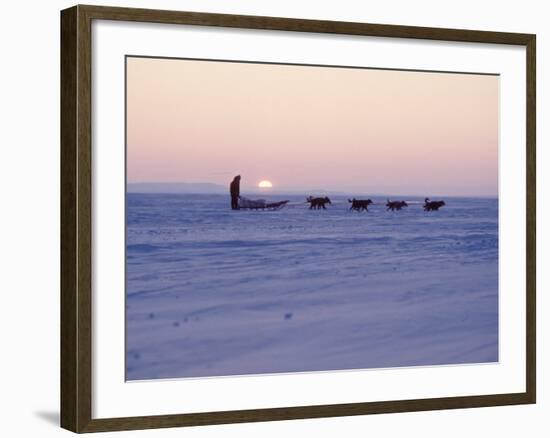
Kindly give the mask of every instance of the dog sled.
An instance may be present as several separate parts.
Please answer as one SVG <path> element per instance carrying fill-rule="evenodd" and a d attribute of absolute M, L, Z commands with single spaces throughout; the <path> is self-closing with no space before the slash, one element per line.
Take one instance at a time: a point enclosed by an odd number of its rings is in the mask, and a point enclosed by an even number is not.
<path fill-rule="evenodd" d="M 240 196 L 238 206 L 239 204 L 239 209 L 248 210 L 270 210 L 272 211 L 279 210 L 285 207 L 289 201 L 289 200 L 280 201 L 276 202 L 268 202 L 263 199 L 258 199 L 254 200 L 243 197 Z"/>

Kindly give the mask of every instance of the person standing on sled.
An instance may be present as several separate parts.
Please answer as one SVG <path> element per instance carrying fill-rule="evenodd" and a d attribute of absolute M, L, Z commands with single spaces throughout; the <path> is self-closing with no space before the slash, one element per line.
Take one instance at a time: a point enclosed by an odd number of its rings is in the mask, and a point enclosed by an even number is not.
<path fill-rule="evenodd" d="M 231 209 L 234 210 L 238 210 L 239 208 L 240 187 L 240 183 L 241 175 L 236 175 L 230 185 L 231 205 Z"/>

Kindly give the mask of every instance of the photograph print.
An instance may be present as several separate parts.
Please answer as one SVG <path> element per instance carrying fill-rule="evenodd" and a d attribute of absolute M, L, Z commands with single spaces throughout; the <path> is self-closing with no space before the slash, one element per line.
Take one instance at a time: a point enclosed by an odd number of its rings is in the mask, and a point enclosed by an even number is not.
<path fill-rule="evenodd" d="M 358 67 L 126 56 L 126 380 L 212 377 L 489 363 L 499 362 L 499 75 L 470 72 L 413 71 Z"/>

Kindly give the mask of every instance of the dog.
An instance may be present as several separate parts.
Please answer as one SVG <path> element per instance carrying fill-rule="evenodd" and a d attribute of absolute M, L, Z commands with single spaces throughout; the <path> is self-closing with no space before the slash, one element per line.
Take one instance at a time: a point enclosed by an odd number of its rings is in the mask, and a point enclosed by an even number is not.
<path fill-rule="evenodd" d="M 310 205 L 309 209 L 318 209 L 323 208 L 321 209 L 326 209 L 326 204 L 331 204 L 330 198 L 326 197 L 317 197 L 309 196 L 306 201 L 306 202 L 310 203 Z"/>
<path fill-rule="evenodd" d="M 402 209 L 404 207 L 408 207 L 408 203 L 407 205 L 406 201 L 391 201 L 388 199 L 387 198 L 386 209 L 387 211 L 392 210 L 390 211 L 398 210 L 398 211 Z"/>
<path fill-rule="evenodd" d="M 368 211 L 368 206 L 374 202 L 370 199 L 363 200 L 359 200 L 354 198 L 352 199 L 348 199 L 348 202 L 352 204 L 350 208 L 350 210 L 354 210 L 359 211 L 363 210 Z"/>
<path fill-rule="evenodd" d="M 444 201 L 443 200 L 439 201 L 430 201 L 429 198 L 425 198 L 425 203 L 423 207 L 425 211 L 437 211 L 442 207 L 446 205 Z"/>

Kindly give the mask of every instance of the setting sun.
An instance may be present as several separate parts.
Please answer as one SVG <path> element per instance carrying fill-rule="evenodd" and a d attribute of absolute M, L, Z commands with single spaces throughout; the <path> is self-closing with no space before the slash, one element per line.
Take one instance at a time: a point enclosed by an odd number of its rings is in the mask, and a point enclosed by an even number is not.
<path fill-rule="evenodd" d="M 267 180 L 263 180 L 259 182 L 258 187 L 261 188 L 271 188 L 273 186 L 271 182 Z"/>

